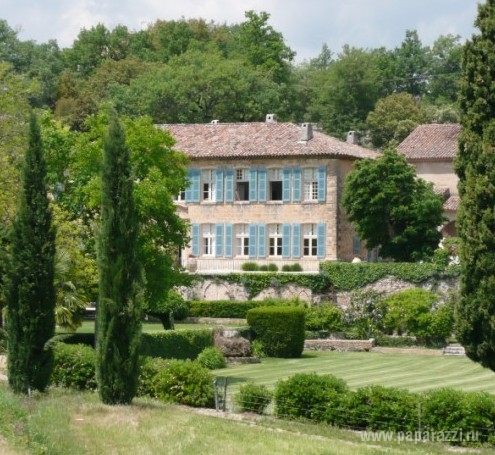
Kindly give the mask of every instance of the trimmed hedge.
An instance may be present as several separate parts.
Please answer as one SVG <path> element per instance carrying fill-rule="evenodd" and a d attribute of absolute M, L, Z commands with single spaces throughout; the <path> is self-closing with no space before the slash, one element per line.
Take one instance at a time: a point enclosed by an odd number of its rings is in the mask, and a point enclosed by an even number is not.
<path fill-rule="evenodd" d="M 62 342 L 66 344 L 82 344 L 93 347 L 95 346 L 95 333 L 68 333 L 66 334 L 62 334 L 54 336 L 49 342 L 52 343 Z"/>
<path fill-rule="evenodd" d="M 268 307 L 261 307 L 252 309 L 247 312 L 247 321 L 255 337 L 262 345 L 262 349 L 268 357 L 297 358 L 301 356 L 304 347 L 305 331 L 305 311 L 303 308 L 293 307 L 270 306 Z"/>
<path fill-rule="evenodd" d="M 213 346 L 213 335 L 214 333 L 212 329 L 205 329 L 203 330 L 173 330 L 155 333 L 143 333 L 141 339 L 141 344 L 140 355 L 152 357 L 158 357 L 172 359 L 189 359 L 193 360 L 207 347 Z"/>
<path fill-rule="evenodd" d="M 51 374 L 51 382 L 53 385 L 80 390 L 95 390 L 97 386 L 96 379 L 96 356 L 94 348 L 83 344 L 67 344 L 63 342 L 58 342 L 53 345 L 54 359 L 54 367 Z"/>
<path fill-rule="evenodd" d="M 195 317 L 227 318 L 246 318 L 246 314 L 248 310 L 255 308 L 261 305 L 262 302 L 246 301 L 217 300 L 219 301 L 192 301 L 189 303 L 190 311 L 190 316 Z"/>

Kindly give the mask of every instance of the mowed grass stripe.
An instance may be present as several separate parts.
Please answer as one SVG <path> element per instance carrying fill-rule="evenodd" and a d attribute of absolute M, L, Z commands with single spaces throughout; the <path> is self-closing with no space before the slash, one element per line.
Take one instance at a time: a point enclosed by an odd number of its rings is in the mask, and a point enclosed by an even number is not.
<path fill-rule="evenodd" d="M 332 374 L 343 379 L 354 389 L 368 385 L 377 384 L 408 389 L 416 392 L 443 387 L 451 387 L 468 391 L 482 390 L 495 394 L 495 374 L 464 357 L 454 357 L 411 354 L 397 354 L 350 352 L 311 352 L 298 359 L 263 359 L 261 364 L 242 365 L 230 366 L 226 369 L 214 372 L 219 376 L 228 377 L 233 387 L 248 381 L 264 385 L 273 388 L 278 380 L 285 379 L 297 373 L 304 373 Z"/>

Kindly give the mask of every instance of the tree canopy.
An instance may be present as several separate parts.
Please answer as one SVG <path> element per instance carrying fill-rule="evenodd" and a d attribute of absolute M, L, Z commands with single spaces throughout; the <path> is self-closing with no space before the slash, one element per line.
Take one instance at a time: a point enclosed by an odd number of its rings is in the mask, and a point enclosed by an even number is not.
<path fill-rule="evenodd" d="M 400 155 L 393 149 L 386 149 L 381 157 L 356 162 L 354 170 L 349 173 L 345 181 L 343 205 L 361 240 L 365 241 L 368 249 L 379 248 L 380 257 L 409 262 L 429 257 L 438 246 L 441 236 L 438 228 L 443 222 L 443 204 L 442 197 L 433 191 L 432 185 L 416 177 L 414 170 L 407 162 L 404 156 Z"/>

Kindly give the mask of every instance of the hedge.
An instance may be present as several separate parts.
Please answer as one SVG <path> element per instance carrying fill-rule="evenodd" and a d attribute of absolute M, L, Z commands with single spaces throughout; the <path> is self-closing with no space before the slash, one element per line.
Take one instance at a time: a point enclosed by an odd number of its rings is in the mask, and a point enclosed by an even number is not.
<path fill-rule="evenodd" d="M 142 333 L 140 355 L 152 357 L 156 357 L 180 359 L 189 359 L 193 360 L 207 347 L 213 346 L 213 329 L 206 329 L 202 330 L 172 330 L 163 332 L 151 333 Z"/>
<path fill-rule="evenodd" d="M 216 300 L 218 301 L 193 301 L 189 302 L 190 312 L 190 316 L 195 317 L 227 318 L 246 318 L 247 311 L 253 308 L 260 306 L 261 302 L 246 301 Z"/>

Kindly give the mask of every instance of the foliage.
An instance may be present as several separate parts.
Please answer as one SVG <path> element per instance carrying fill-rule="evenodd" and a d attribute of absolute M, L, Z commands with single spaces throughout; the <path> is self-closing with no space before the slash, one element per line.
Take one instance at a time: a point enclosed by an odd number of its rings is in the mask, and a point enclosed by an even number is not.
<path fill-rule="evenodd" d="M 189 314 L 189 306 L 179 292 L 170 289 L 167 294 L 165 301 L 151 305 L 149 305 L 150 310 L 146 311 L 150 316 L 158 318 L 162 323 L 165 330 L 174 329 L 174 320 L 184 320 Z"/>
<path fill-rule="evenodd" d="M 39 125 L 34 112 L 30 117 L 29 144 L 25 157 L 22 186 L 19 206 L 12 233 L 11 256 L 6 294 L 8 317 L 8 358 L 9 384 L 14 392 L 27 394 L 32 390 L 44 391 L 48 384 L 51 372 L 53 357 L 51 350 L 45 348 L 45 344 L 55 333 L 55 298 L 54 277 L 55 231 L 52 225 L 52 216 L 46 191 L 46 166 Z"/>
<path fill-rule="evenodd" d="M 83 344 L 67 344 L 64 342 L 56 342 L 53 347 L 54 355 L 54 367 L 51 376 L 51 383 L 58 386 L 80 390 L 96 390 L 97 385 L 96 380 L 96 356 L 94 348 Z"/>
<path fill-rule="evenodd" d="M 395 388 L 388 388 L 377 385 L 374 385 L 361 388 L 349 394 L 344 413 L 348 416 L 346 419 L 349 426 L 355 429 L 398 431 L 413 431 L 417 430 L 418 417 L 418 405 L 419 399 L 418 395 L 407 391 Z"/>
<path fill-rule="evenodd" d="M 209 370 L 190 360 L 171 360 L 166 367 L 155 375 L 154 384 L 155 393 L 158 399 L 165 401 L 196 407 L 213 407 L 214 403 L 213 377 Z"/>
<path fill-rule="evenodd" d="M 270 357 L 296 358 L 301 356 L 304 346 L 304 328 L 305 312 L 303 308 L 289 307 L 270 306 L 268 307 L 261 307 L 252 309 L 247 312 L 247 321 L 257 339 L 262 343 L 264 352 Z"/>
<path fill-rule="evenodd" d="M 202 350 L 207 347 L 213 346 L 213 330 L 208 329 L 202 330 L 172 330 L 161 333 L 143 333 L 141 337 L 141 343 L 140 354 L 144 356 L 181 359 L 196 359 Z"/>
<path fill-rule="evenodd" d="M 306 330 L 313 331 L 319 331 L 338 332 L 343 330 L 344 326 L 344 314 L 342 309 L 332 304 L 321 304 L 316 306 L 312 306 L 306 309 L 306 315 L 305 322 Z"/>
<path fill-rule="evenodd" d="M 213 346 L 204 348 L 198 356 L 196 360 L 201 366 L 211 370 L 225 368 L 226 366 L 226 360 L 224 355 L 221 350 Z"/>
<path fill-rule="evenodd" d="M 104 139 L 101 184 L 101 225 L 98 240 L 98 264 L 100 273 L 99 294 L 96 318 L 97 378 L 100 398 L 106 404 L 127 404 L 131 402 L 137 391 L 139 341 L 140 339 L 142 303 L 142 274 L 137 251 L 139 231 L 139 225 L 134 205 L 132 181 L 128 149 L 126 145 L 124 132 L 115 113 L 110 116 L 109 127 Z"/>
<path fill-rule="evenodd" d="M 259 306 L 263 303 L 256 301 L 237 301 L 225 300 L 199 301 L 195 300 L 190 302 L 189 301 L 190 315 L 194 317 L 229 318 L 245 318 L 248 310 Z"/>
<path fill-rule="evenodd" d="M 152 398 L 156 398 L 156 391 L 154 385 L 155 378 L 158 373 L 167 367 L 170 361 L 159 357 L 150 357 L 146 356 L 141 358 L 137 392 L 137 396 L 147 396 Z"/>
<path fill-rule="evenodd" d="M 481 33 L 473 36 L 464 48 L 460 88 L 461 132 L 455 166 L 459 181 L 460 206 L 457 218 L 457 227 L 461 242 L 460 255 L 461 271 L 461 295 L 457 309 L 456 337 L 465 348 L 468 357 L 495 371 L 495 326 L 493 322 L 495 315 L 495 213 L 493 209 L 495 201 L 495 162 L 492 158 L 495 133 L 495 95 L 492 89 L 495 78 L 495 3 L 491 0 L 479 6 L 475 24 Z"/>
<path fill-rule="evenodd" d="M 432 184 L 416 177 L 414 170 L 407 162 L 404 156 L 400 155 L 393 149 L 386 149 L 379 158 L 362 160 L 356 163 L 354 169 L 347 175 L 342 203 L 361 240 L 365 240 L 367 249 L 379 248 L 379 255 L 384 258 L 391 258 L 397 261 L 409 262 L 430 257 L 441 239 L 441 234 L 437 228 L 443 221 L 443 198 L 434 192 Z"/>
<path fill-rule="evenodd" d="M 276 385 L 274 394 L 275 406 L 275 411 L 278 416 L 289 418 L 301 417 L 317 421 L 325 421 L 329 423 L 337 423 L 341 418 L 341 407 L 349 388 L 343 380 L 332 375 L 318 375 L 315 373 L 298 373 L 285 380 L 278 381 Z"/>
<path fill-rule="evenodd" d="M 244 262 L 241 266 L 241 270 L 246 271 L 259 271 L 259 269 L 260 269 L 258 264 L 254 262 Z"/>
<path fill-rule="evenodd" d="M 383 297 L 383 293 L 376 291 L 364 291 L 359 289 L 352 292 L 350 299 L 350 304 L 345 313 L 345 322 L 347 327 L 360 339 L 368 339 L 375 336 L 382 331 L 385 309 L 382 303 Z"/>
<path fill-rule="evenodd" d="M 240 412 L 253 412 L 257 414 L 263 414 L 272 400 L 272 392 L 265 386 L 251 383 L 240 385 L 239 390 L 234 399 Z"/>
<path fill-rule="evenodd" d="M 286 264 L 282 266 L 282 271 L 285 272 L 301 272 L 303 271 L 302 267 L 299 263 L 295 263 L 293 264 Z"/>

